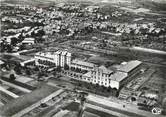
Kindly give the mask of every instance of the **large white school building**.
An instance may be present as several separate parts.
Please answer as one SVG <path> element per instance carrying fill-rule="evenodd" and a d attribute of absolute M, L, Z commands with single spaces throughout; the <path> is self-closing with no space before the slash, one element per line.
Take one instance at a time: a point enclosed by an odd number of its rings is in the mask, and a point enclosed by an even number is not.
<path fill-rule="evenodd" d="M 65 64 L 69 66 L 71 65 L 71 53 L 66 51 L 58 50 L 59 51 L 51 52 L 39 52 L 35 54 L 35 64 L 39 66 L 53 66 L 51 65 L 63 67 L 65 66 Z"/>
<path fill-rule="evenodd" d="M 137 60 L 133 60 L 120 65 L 119 66 L 116 70 L 112 70 L 107 68 L 104 66 L 99 66 L 99 67 L 96 65 L 95 64 L 80 60 L 77 59 L 71 60 L 72 56 L 70 52 L 66 51 L 58 50 L 59 51 L 51 52 L 42 52 L 36 53 L 35 57 L 35 61 L 36 65 L 43 66 L 59 66 L 64 67 L 66 63 L 71 69 L 71 67 L 75 68 L 79 68 L 79 69 L 88 71 L 87 73 L 83 74 L 78 78 L 79 77 L 72 77 L 78 80 L 81 80 L 89 83 L 96 84 L 107 87 L 115 88 L 119 90 L 122 87 L 128 82 L 132 79 L 132 77 L 136 75 L 140 70 L 142 62 Z"/>
<path fill-rule="evenodd" d="M 99 84 L 101 86 L 109 87 L 119 89 L 123 86 L 125 85 L 125 83 L 130 81 L 133 76 L 137 74 L 140 70 L 140 65 L 141 67 L 142 62 L 135 60 L 134 61 L 130 61 L 123 65 L 120 65 L 120 66 L 117 70 L 113 71 L 109 69 L 104 66 L 96 67 L 92 70 L 91 70 L 87 73 L 82 76 L 82 80 L 93 84 Z"/>

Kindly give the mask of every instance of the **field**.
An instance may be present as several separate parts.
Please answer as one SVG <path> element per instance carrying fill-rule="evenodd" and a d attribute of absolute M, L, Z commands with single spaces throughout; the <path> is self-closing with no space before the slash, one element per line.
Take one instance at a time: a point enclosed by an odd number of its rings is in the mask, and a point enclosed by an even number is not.
<path fill-rule="evenodd" d="M 4 106 L 0 107 L 0 114 L 3 116 L 10 116 L 17 113 L 18 112 L 23 109 L 31 105 L 45 97 L 57 90 L 58 90 L 58 88 L 47 86 L 49 85 L 44 85 L 46 86 L 42 86 L 42 88 L 36 90 L 31 93 L 24 95 L 8 103 Z"/>
<path fill-rule="evenodd" d="M 162 95 L 162 93 L 166 92 L 166 86 L 165 88 L 166 84 L 166 76 L 165 72 L 166 68 L 160 68 L 156 69 L 156 70 L 155 74 L 153 74 L 150 80 L 141 87 L 144 88 L 142 87 L 146 88 L 145 87 L 150 91 L 156 91 Z"/>
<path fill-rule="evenodd" d="M 75 111 L 79 112 L 77 111 L 79 111 L 79 106 L 80 104 L 76 102 L 72 102 L 72 103 L 68 105 L 68 106 L 64 108 L 64 110 Z"/>

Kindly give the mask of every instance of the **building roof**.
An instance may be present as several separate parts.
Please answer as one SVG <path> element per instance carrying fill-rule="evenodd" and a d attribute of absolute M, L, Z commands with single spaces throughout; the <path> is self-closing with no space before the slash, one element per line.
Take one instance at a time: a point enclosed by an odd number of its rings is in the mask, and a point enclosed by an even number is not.
<path fill-rule="evenodd" d="M 69 51 L 66 56 L 70 57 L 71 55 L 71 53 Z"/>
<path fill-rule="evenodd" d="M 24 43 L 34 43 L 35 39 L 33 38 L 26 38 L 21 42 Z"/>
<path fill-rule="evenodd" d="M 83 75 L 85 77 L 91 77 L 91 72 L 88 72 Z"/>
<path fill-rule="evenodd" d="M 75 58 L 72 62 L 72 63 L 77 64 L 84 66 L 90 67 L 94 67 L 95 64 L 88 62 L 76 59 Z"/>
<path fill-rule="evenodd" d="M 61 51 L 59 50 L 55 53 L 57 54 L 61 54 Z"/>
<path fill-rule="evenodd" d="M 129 72 L 141 64 L 143 62 L 136 60 L 132 61 L 130 61 L 125 64 L 121 65 L 118 69 L 118 71 L 126 72 L 127 74 Z"/>
<path fill-rule="evenodd" d="M 62 55 L 65 56 L 67 53 L 67 51 L 62 51 Z"/>
<path fill-rule="evenodd" d="M 1 59 L 0 61 L 0 65 L 4 64 L 4 63 Z"/>
<path fill-rule="evenodd" d="M 122 72 L 118 72 L 114 73 L 112 76 L 111 74 L 111 78 L 110 76 L 111 80 L 118 81 L 119 82 L 126 78 L 128 75 L 126 73 Z"/>
<path fill-rule="evenodd" d="M 22 41 L 34 41 L 36 39 L 32 38 L 26 38 Z"/>
<path fill-rule="evenodd" d="M 66 51 L 63 51 L 59 50 L 57 51 L 53 51 L 43 52 L 39 52 L 35 54 L 38 55 L 43 56 L 52 57 L 50 58 L 55 57 L 53 56 L 58 54 L 59 55 L 60 54 L 64 56 L 66 55 L 67 56 L 71 56 L 71 53 L 70 53 Z"/>
<path fill-rule="evenodd" d="M 113 73 L 113 71 L 108 69 L 104 66 L 103 65 L 98 68 L 104 72 L 102 73 L 107 73 L 108 74 Z"/>

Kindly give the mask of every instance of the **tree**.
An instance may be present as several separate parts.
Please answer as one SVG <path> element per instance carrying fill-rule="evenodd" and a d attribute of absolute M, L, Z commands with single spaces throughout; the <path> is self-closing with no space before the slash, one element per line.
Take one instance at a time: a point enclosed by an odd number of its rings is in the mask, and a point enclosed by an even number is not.
<path fill-rule="evenodd" d="M 38 36 L 42 36 L 45 35 L 45 31 L 42 29 L 41 31 L 40 29 L 36 35 Z"/>
<path fill-rule="evenodd" d="M 10 80 L 13 81 L 16 79 L 15 75 L 14 74 L 10 74 Z"/>
<path fill-rule="evenodd" d="M 39 71 L 39 69 L 37 65 L 34 69 L 35 71 Z"/>
<path fill-rule="evenodd" d="M 71 67 L 71 71 L 74 71 L 76 69 L 73 67 Z"/>
<path fill-rule="evenodd" d="M 136 99 L 135 97 L 131 97 L 131 100 L 132 102 L 137 100 Z"/>
<path fill-rule="evenodd" d="M 56 71 L 54 71 L 53 74 L 55 77 L 57 75 Z"/>
<path fill-rule="evenodd" d="M 12 46 L 8 44 L 6 45 L 7 51 L 8 52 L 12 52 Z"/>
<path fill-rule="evenodd" d="M 27 75 L 31 75 L 31 73 L 29 69 L 25 69 L 27 70 L 25 71 Z"/>
<path fill-rule="evenodd" d="M 75 69 L 76 72 L 80 72 L 80 69 L 78 68 Z"/>
<path fill-rule="evenodd" d="M 107 88 L 107 92 L 111 92 L 112 88 L 110 86 Z"/>
<path fill-rule="evenodd" d="M 16 65 L 14 68 L 14 70 L 16 73 L 17 74 L 21 74 L 21 70 L 19 65 Z"/>
<path fill-rule="evenodd" d="M 56 70 L 58 71 L 56 72 L 61 72 L 61 66 L 57 66 Z"/>
<path fill-rule="evenodd" d="M 113 88 L 112 90 L 112 94 L 113 96 L 117 96 L 118 91 L 117 88 Z"/>
<path fill-rule="evenodd" d="M 18 39 L 16 37 L 12 37 L 11 40 L 11 45 L 15 45 L 14 46 L 17 44 Z"/>
<path fill-rule="evenodd" d="M 66 64 L 65 63 L 64 68 L 65 70 L 69 70 L 69 66 Z"/>
<path fill-rule="evenodd" d="M 44 76 L 43 72 L 39 72 L 38 75 L 37 80 L 39 80 L 43 77 L 41 76 Z"/>

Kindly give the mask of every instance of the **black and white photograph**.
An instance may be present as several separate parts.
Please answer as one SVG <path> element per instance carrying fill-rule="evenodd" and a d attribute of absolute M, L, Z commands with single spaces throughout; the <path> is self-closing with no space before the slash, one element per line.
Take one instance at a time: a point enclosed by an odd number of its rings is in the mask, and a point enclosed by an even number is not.
<path fill-rule="evenodd" d="M 0 92 L 0 117 L 166 117 L 166 0 L 0 0 Z"/>

